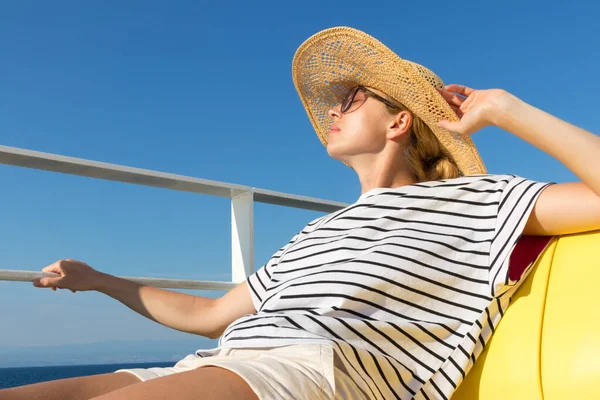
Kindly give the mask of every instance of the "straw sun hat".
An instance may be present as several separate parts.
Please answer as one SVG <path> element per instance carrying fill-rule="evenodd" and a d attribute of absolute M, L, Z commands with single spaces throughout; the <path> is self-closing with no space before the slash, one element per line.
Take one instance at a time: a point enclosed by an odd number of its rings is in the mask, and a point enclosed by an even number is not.
<path fill-rule="evenodd" d="M 311 122 L 322 143 L 327 145 L 327 136 L 332 120 L 328 113 L 329 109 L 340 102 L 349 89 L 358 85 L 369 87 L 379 90 L 404 105 L 426 123 L 456 162 L 463 175 L 484 174 L 486 170 L 479 154 L 470 137 L 450 132 L 437 126 L 440 120 L 458 121 L 460 119 L 435 88 L 444 88 L 444 83 L 438 76 L 428 69 L 418 64 L 401 58 L 378 40 L 361 31 L 346 27 L 336 27 L 321 31 L 306 40 L 297 50 L 293 60 L 292 71 L 294 83 Z"/>

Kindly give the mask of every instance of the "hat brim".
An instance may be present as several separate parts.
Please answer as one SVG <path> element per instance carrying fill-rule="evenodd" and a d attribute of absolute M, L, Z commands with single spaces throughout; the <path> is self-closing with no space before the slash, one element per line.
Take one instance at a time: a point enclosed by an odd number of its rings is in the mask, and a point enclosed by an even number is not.
<path fill-rule="evenodd" d="M 328 133 L 332 120 L 328 113 L 330 108 L 337 105 L 350 88 L 360 85 L 379 90 L 404 105 L 426 123 L 456 162 L 463 175 L 485 174 L 486 169 L 477 150 L 470 137 L 450 132 L 437 126 L 439 120 L 459 121 L 458 117 L 435 87 L 443 88 L 444 84 L 435 74 L 418 64 L 402 59 L 378 40 L 363 32 L 349 27 L 337 27 L 324 30 L 307 39 L 297 50 L 292 63 L 292 74 L 294 83 L 303 105 L 320 140 L 326 146 Z M 423 74 L 424 70 L 430 74 Z"/>

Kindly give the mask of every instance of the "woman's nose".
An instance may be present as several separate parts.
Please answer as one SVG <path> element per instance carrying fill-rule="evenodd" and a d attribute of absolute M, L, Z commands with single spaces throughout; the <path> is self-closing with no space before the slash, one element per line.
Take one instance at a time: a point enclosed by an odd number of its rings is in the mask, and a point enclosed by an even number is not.
<path fill-rule="evenodd" d="M 328 115 L 332 118 L 339 118 L 341 114 L 341 109 L 340 111 L 341 106 L 338 104 L 328 110 Z"/>

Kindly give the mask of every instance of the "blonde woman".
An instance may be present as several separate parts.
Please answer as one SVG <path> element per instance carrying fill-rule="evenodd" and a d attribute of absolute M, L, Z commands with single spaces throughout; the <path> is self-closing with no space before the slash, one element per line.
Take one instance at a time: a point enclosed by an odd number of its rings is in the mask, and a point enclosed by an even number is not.
<path fill-rule="evenodd" d="M 600 229 L 600 138 L 531 106 L 502 89 L 477 90 L 457 85 L 445 86 L 432 71 L 401 58 L 368 34 L 349 28 L 331 28 L 312 36 L 299 48 L 293 62 L 293 79 L 308 116 L 330 156 L 356 171 L 363 194 L 347 208 L 312 221 L 245 282 L 216 300 L 146 287 L 103 274 L 80 262 L 65 259 L 43 269 L 61 275 L 34 282 L 39 287 L 100 291 L 120 301 L 137 312 L 169 327 L 221 340 L 219 348 L 191 354 L 172 368 L 151 368 L 44 383 L 0 391 L 0 399 L 315 399 L 449 399 L 482 351 L 509 304 L 509 300 L 529 271 L 517 276 L 508 273 L 510 253 L 522 234 L 549 236 Z M 501 128 L 554 156 L 579 177 L 582 182 L 550 185 L 511 175 L 488 175 L 469 135 L 490 124 Z"/>

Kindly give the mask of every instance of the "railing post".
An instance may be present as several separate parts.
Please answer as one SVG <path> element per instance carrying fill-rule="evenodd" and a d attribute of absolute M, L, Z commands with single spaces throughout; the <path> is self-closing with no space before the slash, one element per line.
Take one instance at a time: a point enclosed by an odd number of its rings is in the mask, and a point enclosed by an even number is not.
<path fill-rule="evenodd" d="M 245 280 L 248 276 L 254 272 L 254 240 L 253 213 L 254 193 L 251 189 L 250 191 L 233 191 L 232 196 L 231 220 L 232 226 L 232 283 L 239 283 Z"/>

